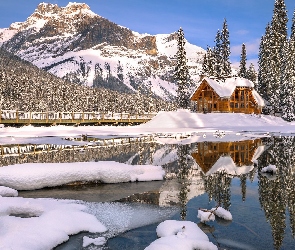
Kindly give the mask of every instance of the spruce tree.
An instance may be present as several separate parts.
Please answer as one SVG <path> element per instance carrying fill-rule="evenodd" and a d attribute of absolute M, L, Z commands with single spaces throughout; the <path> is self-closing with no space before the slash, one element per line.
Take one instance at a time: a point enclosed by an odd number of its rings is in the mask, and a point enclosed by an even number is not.
<path fill-rule="evenodd" d="M 283 76 L 282 85 L 281 96 L 281 100 L 282 118 L 283 118 L 288 121 L 294 121 L 295 119 L 295 109 L 294 102 L 295 94 L 294 63 L 294 59 L 293 59 L 295 51 L 295 41 L 291 40 L 290 41 L 286 43 L 284 50 L 283 63 L 283 72 L 284 72 Z"/>
<path fill-rule="evenodd" d="M 178 86 L 177 93 L 177 102 L 178 108 L 188 109 L 189 105 L 189 74 L 187 65 L 186 52 L 184 46 L 185 46 L 185 42 L 184 33 L 182 29 L 183 28 L 180 28 L 177 33 L 177 48 L 178 48 L 176 56 L 177 62 L 176 60 L 176 65 L 174 74 L 174 78 Z"/>
<path fill-rule="evenodd" d="M 224 19 L 223 26 L 220 36 L 221 40 L 221 74 L 223 78 L 226 78 L 231 76 L 231 65 L 229 59 L 230 53 L 230 49 L 229 32 L 226 19 Z"/>
<path fill-rule="evenodd" d="M 246 62 L 247 60 L 246 47 L 244 43 L 242 45 L 242 49 L 240 61 L 238 76 L 244 78 L 246 78 L 247 74 Z"/>
<path fill-rule="evenodd" d="M 245 78 L 253 82 L 256 87 L 257 75 L 253 62 L 252 64 L 251 62 L 249 68 L 246 72 L 246 74 Z M 255 89 L 257 88 L 255 87 L 254 87 Z"/>
<path fill-rule="evenodd" d="M 267 30 L 269 33 L 265 35 L 264 40 L 263 49 L 264 57 L 262 60 L 263 67 L 265 71 L 263 74 L 263 80 L 260 74 L 259 81 L 263 81 L 258 84 L 263 87 L 264 96 L 268 101 L 274 114 L 280 110 L 280 101 L 282 97 L 282 93 L 281 93 L 283 81 L 283 48 L 286 43 L 287 39 L 287 24 L 288 20 L 287 16 L 287 12 L 284 0 L 276 0 L 275 3 L 271 25 L 269 30 Z"/>
<path fill-rule="evenodd" d="M 209 77 L 214 75 L 214 58 L 212 50 L 208 45 L 207 49 L 207 53 L 204 56 L 202 67 L 202 75 L 208 76 Z"/>
<path fill-rule="evenodd" d="M 256 89 L 261 96 L 266 100 L 269 100 L 268 96 L 269 90 L 268 92 L 269 81 L 268 76 L 270 69 L 268 64 L 269 64 L 271 52 L 270 53 L 269 39 L 270 41 L 271 27 L 269 23 L 266 28 L 264 36 L 262 36 L 259 49 L 258 60 L 258 68 L 259 66 L 258 73 L 258 82 L 257 87 Z"/>
<path fill-rule="evenodd" d="M 213 50 L 213 55 L 215 63 L 214 66 L 214 76 L 217 78 L 222 78 L 222 56 L 221 58 L 222 53 L 221 50 L 222 52 L 221 34 L 219 30 L 218 29 L 215 39 L 215 46 Z"/>

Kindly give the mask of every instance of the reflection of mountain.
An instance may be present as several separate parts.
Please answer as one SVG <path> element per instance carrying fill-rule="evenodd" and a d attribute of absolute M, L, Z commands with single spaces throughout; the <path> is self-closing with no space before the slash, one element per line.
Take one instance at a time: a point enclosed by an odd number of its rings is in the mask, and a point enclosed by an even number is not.
<path fill-rule="evenodd" d="M 196 152 L 192 153 L 192 156 L 203 171 L 207 175 L 220 171 L 224 171 L 229 174 L 234 176 L 249 173 L 253 168 L 254 163 L 258 158 L 264 150 L 264 146 L 262 144 L 261 139 L 254 139 L 256 140 L 251 140 L 235 142 L 206 142 L 198 143 Z"/>

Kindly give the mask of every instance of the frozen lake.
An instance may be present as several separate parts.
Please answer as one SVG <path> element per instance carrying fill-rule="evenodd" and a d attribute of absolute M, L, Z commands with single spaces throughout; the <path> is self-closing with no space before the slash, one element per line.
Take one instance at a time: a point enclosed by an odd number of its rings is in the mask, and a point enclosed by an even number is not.
<path fill-rule="evenodd" d="M 221 249 L 294 249 L 295 243 L 295 141 L 294 137 L 272 137 L 238 141 L 218 141 L 218 134 L 215 141 L 205 141 L 188 144 L 179 144 L 171 138 L 152 138 L 147 136 L 142 138 L 101 138 L 101 140 L 90 138 L 85 141 L 61 138 L 31 138 L 29 143 L 12 144 L 7 141 L 2 144 L 2 157 L 0 157 L 0 166 L 37 162 L 42 163 L 114 161 L 135 165 L 161 165 L 166 173 L 166 180 L 161 181 L 110 184 L 98 183 L 74 183 L 65 186 L 28 191 L 19 191 L 19 196 L 27 198 L 49 198 L 79 200 L 82 204 L 87 204 L 90 213 L 95 214 L 99 219 L 110 230 L 104 235 L 109 239 L 104 247 L 91 245 L 84 249 L 143 249 L 157 239 L 156 228 L 160 222 L 169 219 L 195 221 L 208 236 L 211 242 Z M 217 218 L 214 222 L 200 223 L 198 216 L 198 208 L 209 209 L 218 205 L 231 211 L 233 221 L 225 221 Z M 100 236 L 101 234 L 82 233 L 70 237 L 69 241 L 57 247 L 56 249 L 81 249 L 83 236 Z M 106 213 L 106 209 L 112 212 L 114 207 L 121 208 L 122 214 L 113 214 L 113 221 L 109 221 L 112 215 Z M 270 165 L 276 166 L 276 173 L 263 173 L 262 169 Z M 124 223 L 117 216 L 126 216 Z M 90 140 L 92 146 L 87 146 Z M 53 144 L 57 141 L 64 143 Z"/>

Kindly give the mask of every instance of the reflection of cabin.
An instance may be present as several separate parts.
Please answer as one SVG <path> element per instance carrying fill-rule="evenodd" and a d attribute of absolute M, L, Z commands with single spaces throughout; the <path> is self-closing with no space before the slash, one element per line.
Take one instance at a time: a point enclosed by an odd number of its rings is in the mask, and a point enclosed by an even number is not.
<path fill-rule="evenodd" d="M 250 140 L 235 142 L 206 142 L 198 143 L 197 152 L 191 154 L 193 158 L 194 158 L 196 162 L 202 169 L 205 174 L 215 165 L 220 158 L 225 157 L 231 157 L 232 160 L 237 167 L 246 166 L 252 166 L 254 161 L 258 157 L 257 152 L 258 147 L 262 145 L 260 138 L 255 140 Z"/>
<path fill-rule="evenodd" d="M 244 113 L 249 114 L 251 113 L 260 114 L 264 105 L 264 101 L 258 93 L 254 90 L 254 86 L 253 82 L 243 78 L 228 78 L 223 81 L 204 77 L 201 81 L 200 85 L 195 91 L 191 97 L 191 101 L 196 102 L 196 112 L 229 112 Z"/>

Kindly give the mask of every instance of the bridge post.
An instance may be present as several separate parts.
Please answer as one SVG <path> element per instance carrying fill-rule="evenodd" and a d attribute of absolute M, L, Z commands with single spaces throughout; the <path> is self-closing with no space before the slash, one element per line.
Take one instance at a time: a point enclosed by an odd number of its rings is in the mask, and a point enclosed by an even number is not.
<path fill-rule="evenodd" d="M 72 112 L 72 124 L 74 120 L 74 112 Z"/>
<path fill-rule="evenodd" d="M 18 113 L 19 114 L 18 110 L 16 110 L 16 111 L 16 123 L 20 122 L 19 121 Z"/>

